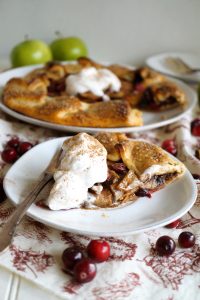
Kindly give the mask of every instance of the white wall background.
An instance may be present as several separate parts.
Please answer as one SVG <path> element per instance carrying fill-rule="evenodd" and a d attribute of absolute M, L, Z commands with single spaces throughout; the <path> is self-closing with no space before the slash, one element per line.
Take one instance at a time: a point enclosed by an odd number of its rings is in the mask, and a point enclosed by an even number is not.
<path fill-rule="evenodd" d="M 161 52 L 178 50 L 185 51 L 200 52 L 200 0 L 16 0 L 0 0 L 0 58 L 8 57 L 10 50 L 14 45 L 23 40 L 25 34 L 27 34 L 32 38 L 38 38 L 50 42 L 54 37 L 54 32 L 59 29 L 66 36 L 76 35 L 82 37 L 86 42 L 90 51 L 90 56 L 97 60 L 108 61 L 118 61 L 137 65 L 150 55 Z"/>

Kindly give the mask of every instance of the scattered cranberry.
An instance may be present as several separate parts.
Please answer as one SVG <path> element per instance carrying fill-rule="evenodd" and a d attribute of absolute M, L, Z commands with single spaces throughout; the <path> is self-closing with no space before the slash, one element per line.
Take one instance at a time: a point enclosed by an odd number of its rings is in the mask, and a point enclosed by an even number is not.
<path fill-rule="evenodd" d="M 179 235 L 178 240 L 179 245 L 183 248 L 189 248 L 194 246 L 195 242 L 195 237 L 193 233 L 185 231 L 186 232 L 183 232 Z"/>
<path fill-rule="evenodd" d="M 73 270 L 73 269 L 77 263 L 83 259 L 83 254 L 81 250 L 77 247 L 71 247 L 66 249 L 65 249 L 62 255 L 62 260 L 64 265 L 67 270 Z"/>
<path fill-rule="evenodd" d="M 14 137 L 8 141 L 5 147 L 7 148 L 11 147 L 9 148 L 13 148 L 17 149 L 20 143 L 19 138 L 18 137 Z"/>
<path fill-rule="evenodd" d="M 165 148 L 170 146 L 174 146 L 174 140 L 172 139 L 166 139 L 168 140 L 164 140 L 162 144 L 162 147 Z"/>
<path fill-rule="evenodd" d="M 18 157 L 22 155 L 33 147 L 33 145 L 29 142 L 21 142 L 18 137 L 13 137 L 7 142 L 1 154 L 2 159 L 7 163 L 14 163 L 18 158 Z"/>
<path fill-rule="evenodd" d="M 200 136 L 200 118 L 198 118 L 194 119 L 191 123 L 191 131 L 192 135 L 196 136 Z"/>
<path fill-rule="evenodd" d="M 171 237 L 167 236 L 162 236 L 157 240 L 156 245 L 156 250 L 158 254 L 158 255 L 163 256 L 167 256 L 171 255 L 174 251 L 176 246 L 174 241 Z"/>
<path fill-rule="evenodd" d="M 171 154 L 175 156 L 176 156 L 177 152 L 176 146 L 174 140 L 170 139 L 163 141 L 162 146 L 162 148 Z"/>
<path fill-rule="evenodd" d="M 6 195 L 3 188 L 3 182 L 0 178 L 0 204 L 2 202 L 6 199 Z"/>
<path fill-rule="evenodd" d="M 96 262 L 103 262 L 107 260 L 109 258 L 110 254 L 110 246 L 106 241 L 102 240 L 91 240 L 87 247 L 87 252 L 89 257 L 91 258 Z"/>
<path fill-rule="evenodd" d="M 74 270 L 74 276 L 77 282 L 82 283 L 90 282 L 95 277 L 96 273 L 96 266 L 92 261 L 91 259 L 85 258 L 83 259 L 75 265 Z"/>
<path fill-rule="evenodd" d="M 34 145 L 29 142 L 21 142 L 18 149 L 18 153 L 21 155 L 22 155 L 33 147 L 33 146 Z"/>
<path fill-rule="evenodd" d="M 17 151 L 13 148 L 9 148 L 11 149 L 6 149 L 2 151 L 1 156 L 2 158 L 5 162 L 11 164 L 9 163 L 13 163 L 17 160 L 18 156 Z"/>
<path fill-rule="evenodd" d="M 167 228 L 174 228 L 178 227 L 179 223 L 180 225 L 181 220 L 179 219 L 176 220 L 170 223 L 165 226 Z"/>
<path fill-rule="evenodd" d="M 147 197 L 151 198 L 152 196 L 148 189 L 139 188 L 135 193 L 136 196 L 141 197 Z"/>

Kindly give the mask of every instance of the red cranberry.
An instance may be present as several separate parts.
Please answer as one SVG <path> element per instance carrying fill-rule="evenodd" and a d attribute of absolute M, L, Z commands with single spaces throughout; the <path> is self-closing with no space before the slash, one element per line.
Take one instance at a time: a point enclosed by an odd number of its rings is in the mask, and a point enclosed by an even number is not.
<path fill-rule="evenodd" d="M 191 123 L 191 131 L 192 135 L 196 136 L 200 136 L 200 118 L 198 118 L 194 119 Z"/>
<path fill-rule="evenodd" d="M 83 259 L 75 265 L 74 270 L 74 276 L 77 282 L 82 283 L 90 282 L 96 275 L 96 265 L 92 262 L 93 261 L 87 258 L 85 258 Z"/>
<path fill-rule="evenodd" d="M 64 265 L 66 269 L 70 270 L 74 270 L 73 269 L 77 263 L 83 259 L 83 254 L 81 250 L 77 247 L 72 247 L 65 249 L 62 255 L 62 260 Z"/>
<path fill-rule="evenodd" d="M 10 149 L 6 149 L 2 151 L 1 156 L 3 160 L 7 163 L 13 163 L 17 160 L 18 156 L 17 151 L 13 148 L 8 148 Z"/>
<path fill-rule="evenodd" d="M 4 201 L 6 199 L 6 195 L 3 188 L 3 182 L 1 178 L 0 180 L 0 203 Z"/>
<path fill-rule="evenodd" d="M 163 141 L 162 144 L 162 148 L 165 148 L 169 146 L 174 146 L 174 140 L 172 139 L 167 139 Z"/>
<path fill-rule="evenodd" d="M 162 236 L 157 240 L 156 245 L 156 250 L 158 254 L 158 255 L 163 256 L 167 256 L 171 255 L 174 251 L 176 246 L 174 241 L 171 237 L 167 236 Z"/>
<path fill-rule="evenodd" d="M 165 226 L 167 228 L 174 228 L 178 227 L 179 223 L 180 225 L 181 220 L 179 219 L 176 220 L 170 223 Z"/>
<path fill-rule="evenodd" d="M 162 148 L 171 154 L 175 156 L 176 156 L 177 152 L 176 146 L 174 140 L 170 139 L 163 141 L 162 146 Z"/>
<path fill-rule="evenodd" d="M 185 231 L 186 232 L 183 232 L 179 235 L 178 240 L 179 245 L 183 248 L 189 248 L 194 246 L 195 242 L 195 237 L 193 233 Z"/>
<path fill-rule="evenodd" d="M 21 155 L 22 155 L 33 147 L 33 146 L 34 145 L 29 142 L 21 142 L 18 149 L 18 153 Z"/>
<path fill-rule="evenodd" d="M 136 196 L 141 197 L 146 197 L 151 198 L 152 196 L 150 192 L 149 193 L 148 189 L 139 188 L 135 193 Z"/>
<path fill-rule="evenodd" d="M 87 250 L 88 256 L 97 262 L 103 262 L 107 260 L 109 258 L 110 254 L 110 246 L 106 241 L 102 240 L 91 240 L 87 247 Z"/>
<path fill-rule="evenodd" d="M 164 149 L 166 150 L 166 151 L 175 156 L 177 155 L 177 151 L 175 147 L 169 147 Z"/>
<path fill-rule="evenodd" d="M 18 148 L 18 147 L 20 143 L 20 142 L 18 137 L 14 137 L 8 141 L 6 145 L 6 147 L 7 147 L 16 148 L 14 149 Z"/>

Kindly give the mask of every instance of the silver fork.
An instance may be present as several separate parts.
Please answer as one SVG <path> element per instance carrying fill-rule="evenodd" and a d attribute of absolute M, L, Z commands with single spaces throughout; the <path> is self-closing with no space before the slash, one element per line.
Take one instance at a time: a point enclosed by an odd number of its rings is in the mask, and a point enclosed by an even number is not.
<path fill-rule="evenodd" d="M 44 187 L 53 177 L 53 175 L 55 171 L 59 164 L 62 151 L 62 149 L 58 151 L 57 151 L 54 155 L 48 166 L 35 186 L 22 202 L 18 205 L 14 212 L 3 226 L 0 233 L 0 252 L 7 248 L 10 244 L 11 242 L 16 229 L 16 227 L 20 222 L 25 213 L 32 203 L 34 202 L 38 195 Z"/>
<path fill-rule="evenodd" d="M 200 67 L 198 68 L 194 68 L 192 67 L 182 59 L 178 57 L 168 57 L 166 61 L 167 61 L 168 65 L 169 65 L 174 68 L 175 68 L 176 71 L 183 74 L 188 74 L 188 75 L 193 73 L 200 72 Z"/>

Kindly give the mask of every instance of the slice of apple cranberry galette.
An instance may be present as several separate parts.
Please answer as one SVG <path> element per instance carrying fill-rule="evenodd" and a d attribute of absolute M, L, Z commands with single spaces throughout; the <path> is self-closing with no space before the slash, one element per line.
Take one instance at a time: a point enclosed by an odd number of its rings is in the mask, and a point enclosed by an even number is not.
<path fill-rule="evenodd" d="M 163 188 L 183 175 L 185 168 L 183 164 L 170 156 L 161 148 L 155 145 L 139 140 L 132 140 L 127 138 L 124 134 L 110 133 L 99 133 L 94 137 L 85 133 L 80 133 L 64 141 L 62 146 L 63 154 L 58 170 L 54 173 L 54 183 L 47 200 L 47 204 L 50 209 L 54 210 L 76 208 L 114 208 L 126 203 L 130 203 L 142 196 L 150 196 L 151 193 Z"/>

